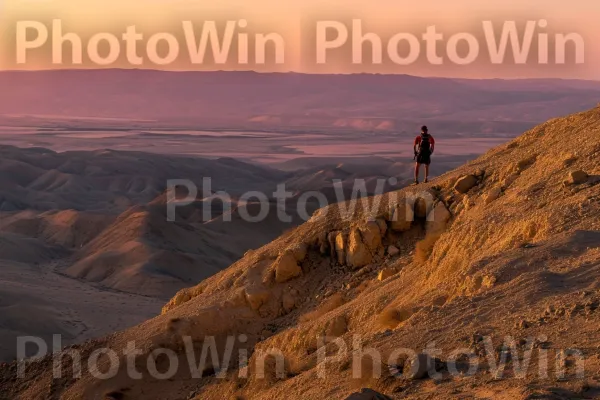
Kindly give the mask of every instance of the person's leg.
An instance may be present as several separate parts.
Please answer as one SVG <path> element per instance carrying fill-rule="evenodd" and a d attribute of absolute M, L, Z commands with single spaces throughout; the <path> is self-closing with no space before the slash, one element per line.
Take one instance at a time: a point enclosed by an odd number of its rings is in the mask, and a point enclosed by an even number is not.
<path fill-rule="evenodd" d="M 425 164 L 425 182 L 429 181 L 428 180 L 429 173 L 429 169 L 430 165 L 429 164 Z"/>
<path fill-rule="evenodd" d="M 417 183 L 419 178 L 420 167 L 420 163 L 415 163 L 414 181 Z"/>

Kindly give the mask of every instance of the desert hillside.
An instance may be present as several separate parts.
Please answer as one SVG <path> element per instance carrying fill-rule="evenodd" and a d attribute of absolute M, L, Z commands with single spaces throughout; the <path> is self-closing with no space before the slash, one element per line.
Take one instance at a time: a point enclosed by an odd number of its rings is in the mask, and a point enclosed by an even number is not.
<path fill-rule="evenodd" d="M 16 337 L 34 335 L 50 341 L 53 333 L 60 333 L 65 344 L 71 344 L 133 326 L 159 313 L 163 304 L 179 290 L 201 281 L 237 261 L 248 251 L 259 248 L 304 221 L 295 204 L 307 190 L 329 191 L 332 202 L 336 200 L 330 183 L 322 179 L 312 179 L 313 175 L 327 175 L 330 167 L 294 168 L 284 171 L 227 158 L 209 159 L 150 153 L 109 150 L 56 152 L 45 148 L 0 146 L 0 269 L 2 276 L 0 283 L 0 362 L 14 360 L 16 356 Z M 266 217 L 259 227 L 241 216 L 261 213 L 261 204 L 241 200 L 242 194 L 253 189 L 271 196 L 280 183 L 286 183 L 294 194 L 286 206 L 291 219 L 286 221 L 279 220 L 276 200 L 270 198 Z M 169 200 L 166 189 L 167 179 L 190 179 L 198 188 L 195 200 L 186 206 L 177 205 L 174 222 L 167 222 L 168 201 L 179 202 L 190 194 L 185 187 L 177 187 L 175 200 Z M 387 162 L 361 176 L 368 181 L 383 177 L 389 172 L 402 173 L 388 168 L 392 161 Z M 320 205 L 310 200 L 305 208 L 309 216 Z M 397 186 L 387 185 L 385 190 L 391 190 L 405 183 L 400 175 Z M 211 178 L 211 186 L 203 189 L 202 182 L 205 177 Z M 215 192 L 225 191 L 230 197 L 215 198 Z"/>
<path fill-rule="evenodd" d="M 134 327 L 78 346 L 85 360 L 97 348 L 108 347 L 119 353 L 120 368 L 112 379 L 95 379 L 85 365 L 81 379 L 62 378 L 52 381 L 52 359 L 48 357 L 28 364 L 25 378 L 16 379 L 17 362 L 0 367 L 0 390 L 7 398 L 32 399 L 324 399 L 342 399 L 366 386 L 394 399 L 488 398 L 493 399 L 550 399 L 593 398 L 600 395 L 600 202 L 600 107 L 589 111 L 549 121 L 428 184 L 410 187 L 361 201 L 355 206 L 340 203 L 318 210 L 309 221 L 260 248 L 249 252 L 228 268 L 190 288 L 181 290 L 163 309 L 162 315 Z M 237 340 L 226 371 L 213 362 L 204 367 L 202 379 L 191 376 L 183 337 L 190 336 L 196 345 L 191 351 L 198 356 L 210 336 L 215 338 L 218 349 L 224 350 L 227 337 L 241 336 L 246 340 Z M 506 336 L 514 337 L 520 356 L 529 349 L 534 355 L 524 377 L 519 377 L 516 354 L 510 357 L 502 379 L 494 379 L 489 366 L 508 353 L 501 345 Z M 171 349 L 180 362 L 176 374 L 165 380 L 153 378 L 146 361 L 153 349 Z M 429 377 L 420 369 L 412 370 L 410 360 L 394 352 L 402 347 L 421 354 L 418 359 L 436 358 L 434 362 L 439 376 Z M 142 352 L 135 364 L 144 377 L 138 381 L 128 376 L 123 349 L 132 340 Z M 453 350 L 470 348 L 481 369 L 468 375 L 468 359 L 458 358 L 459 373 L 450 373 Z M 282 374 L 277 374 L 275 359 L 268 358 L 264 378 L 257 373 L 260 357 L 269 349 L 277 349 L 286 357 Z M 354 338 L 383 356 L 380 362 L 353 358 L 352 347 Z M 571 359 L 555 365 L 555 356 L 577 348 L 585 362 L 585 376 L 575 377 L 577 364 Z M 316 364 L 321 351 L 317 337 L 328 336 L 327 354 L 332 357 L 325 366 Z M 538 375 L 544 354 L 550 354 L 548 377 Z M 240 368 L 239 350 L 249 351 L 248 367 Z M 441 353 L 425 357 L 423 350 L 433 342 Z M 352 377 L 357 363 L 364 370 L 360 378 Z M 72 363 L 65 357 L 62 371 L 72 371 Z M 164 357 L 157 362 L 163 372 L 169 368 Z M 108 357 L 103 357 L 100 367 L 108 370 Z M 338 352 L 341 342 L 347 346 L 348 352 Z M 492 358 L 485 356 L 489 340 Z"/>
<path fill-rule="evenodd" d="M 3 216 L 0 226 L 3 241 L 0 245 L 0 259 L 19 261 L 39 265 L 52 261 L 60 273 L 120 291 L 167 299 L 180 289 L 212 275 L 239 259 L 246 251 L 260 247 L 302 221 L 294 202 L 306 191 L 326 192 L 328 203 L 336 202 L 337 195 L 331 186 L 331 178 L 342 178 L 345 196 L 352 192 L 355 174 L 337 168 L 324 166 L 287 172 L 225 158 L 210 160 L 201 158 L 106 150 L 56 152 L 41 148 L 19 148 L 1 145 L 0 178 L 0 207 Z M 278 184 L 284 184 L 295 195 L 287 202 L 292 221 L 286 222 L 278 220 L 276 199 L 270 203 L 267 217 L 258 228 L 240 217 L 240 210 L 255 216 L 261 211 L 258 204 L 239 202 L 239 196 L 254 189 L 272 197 Z M 176 223 L 167 222 L 167 180 L 188 178 L 197 188 L 196 200 L 190 205 L 177 207 Z M 394 172 L 388 163 L 360 174 L 370 193 L 375 193 L 376 179 L 386 179 L 385 173 L 403 173 L 399 167 Z M 405 180 L 397 179 L 394 185 L 387 184 L 383 190 L 388 191 L 405 184 Z M 227 193 L 230 198 L 210 200 L 218 190 Z M 189 194 L 184 187 L 178 187 L 177 196 L 180 200 Z M 313 199 L 306 207 L 309 214 L 319 206 Z M 204 193 L 203 178 L 211 178 L 208 192 Z M 210 213 L 206 221 L 203 213 L 208 206 Z"/>
<path fill-rule="evenodd" d="M 64 262 L 61 271 L 70 276 L 122 291 L 160 298 L 168 298 L 179 289 L 209 277 L 236 261 L 248 250 L 259 248 L 292 227 L 302 222 L 298 215 L 294 215 L 290 223 L 277 219 L 276 206 L 272 204 L 268 215 L 261 223 L 260 228 L 240 217 L 240 209 L 245 209 L 244 215 L 258 215 L 261 206 L 253 204 L 234 205 L 231 211 L 223 211 L 222 207 L 214 214 L 214 218 L 208 221 L 202 221 L 202 200 L 179 210 L 175 222 L 167 221 L 166 204 L 156 203 L 133 207 L 122 214 L 108 227 Z M 309 211 L 317 208 L 317 204 L 308 206 Z"/>
<path fill-rule="evenodd" d="M 0 208 L 2 215 L 0 226 L 0 259 L 38 266 L 51 263 L 57 272 L 116 290 L 167 299 L 179 289 L 211 275 L 235 261 L 248 249 L 260 247 L 293 225 L 289 224 L 269 225 L 253 236 L 238 237 L 229 236 L 226 241 L 221 233 L 210 228 L 214 225 L 202 219 L 203 208 L 210 207 L 211 220 L 221 217 L 226 206 L 237 208 L 237 198 L 246 191 L 257 190 L 272 193 L 278 183 L 283 182 L 291 175 L 285 172 L 224 158 L 213 160 L 199 158 L 106 150 L 56 152 L 41 148 L 23 148 L 0 146 Z M 166 192 L 168 179 L 189 179 L 197 188 L 196 201 L 186 207 L 177 207 L 176 224 L 167 223 L 166 206 Z M 226 200 L 204 201 L 218 191 L 224 191 L 231 196 Z M 177 197 L 181 199 L 188 195 L 187 189 L 178 186 Z M 203 188 L 203 180 L 210 177 L 210 187 Z"/>
<path fill-rule="evenodd" d="M 43 148 L 22 148 L 2 145 L 0 149 L 0 211 L 12 211 L 28 209 L 39 210 L 67 210 L 111 212 L 116 215 L 134 205 L 149 203 L 164 192 L 169 179 L 189 179 L 201 189 L 203 177 L 211 177 L 211 191 L 224 190 L 236 196 L 249 190 L 268 190 L 284 179 L 287 175 L 276 170 L 240 162 L 225 158 L 210 160 L 204 158 L 142 153 L 143 152 L 106 150 L 57 152 Z"/>

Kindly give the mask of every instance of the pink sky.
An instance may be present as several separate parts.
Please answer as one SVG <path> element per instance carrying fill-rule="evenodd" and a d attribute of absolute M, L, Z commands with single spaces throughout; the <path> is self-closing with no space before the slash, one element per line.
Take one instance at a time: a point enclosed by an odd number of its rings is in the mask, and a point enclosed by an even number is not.
<path fill-rule="evenodd" d="M 14 49 L 16 21 L 33 20 L 48 23 L 54 19 L 61 19 L 66 32 L 75 32 L 84 38 L 99 32 L 111 32 L 120 35 L 127 26 L 134 25 L 148 36 L 157 32 L 180 32 L 182 19 L 199 24 L 206 20 L 222 21 L 244 19 L 248 21 L 249 28 L 263 33 L 276 32 L 286 40 L 286 62 L 283 66 L 247 67 L 232 64 L 204 69 L 246 69 L 338 73 L 363 72 L 402 73 L 427 76 L 490 77 L 554 77 L 600 79 L 600 46 L 595 45 L 596 38 L 600 36 L 600 25 L 596 20 L 600 13 L 600 2 L 589 0 L 577 0 L 569 2 L 562 0 L 427 0 L 423 1 L 391 0 L 330 0 L 326 2 L 319 0 L 290 1 L 284 0 L 39 0 L 0 0 L 0 36 L 2 48 L 0 55 L 0 69 L 30 69 L 55 67 L 49 61 L 49 51 L 33 53 L 25 66 L 16 66 Z M 347 22 L 352 19 L 361 19 L 367 32 L 373 31 L 385 38 L 399 32 L 408 32 L 420 36 L 431 24 L 448 36 L 459 32 L 480 33 L 483 20 L 501 23 L 507 20 L 524 21 L 546 19 L 549 25 L 548 32 L 577 33 L 585 39 L 585 64 L 579 65 L 544 67 L 531 63 L 525 66 L 494 66 L 478 62 L 468 66 L 458 66 L 447 63 L 442 66 L 432 66 L 423 61 L 407 66 L 388 64 L 384 66 L 354 65 L 350 62 L 329 63 L 321 68 L 307 61 L 300 49 L 312 42 L 313 25 L 316 21 L 333 20 Z M 168 69 L 193 69 L 174 63 Z M 128 63 L 120 62 L 110 67 L 128 67 Z M 161 68 L 149 63 L 144 68 Z M 91 67 L 90 63 L 84 63 L 83 67 Z"/>

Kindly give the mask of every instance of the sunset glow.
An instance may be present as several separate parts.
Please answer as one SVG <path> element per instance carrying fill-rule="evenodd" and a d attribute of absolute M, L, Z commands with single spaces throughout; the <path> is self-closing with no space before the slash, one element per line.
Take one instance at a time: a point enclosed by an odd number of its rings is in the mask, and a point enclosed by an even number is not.
<path fill-rule="evenodd" d="M 424 2 L 380 0 L 374 2 L 333 0 L 325 5 L 315 0 L 294 3 L 269 0 L 246 1 L 234 0 L 207 2 L 183 0 L 172 1 L 158 0 L 124 2 L 113 0 L 103 1 L 45 0 L 37 1 L 4 0 L 0 20 L 1 49 L 0 69 L 98 68 L 86 59 L 79 65 L 66 62 L 61 65 L 52 64 L 49 50 L 33 51 L 25 64 L 18 65 L 16 59 L 17 21 L 37 21 L 51 28 L 53 20 L 61 20 L 63 33 L 75 33 L 85 40 L 100 32 L 110 32 L 119 38 L 131 25 L 146 38 L 157 32 L 170 32 L 183 38 L 181 26 L 183 21 L 192 21 L 197 27 L 207 21 L 214 21 L 222 26 L 228 21 L 246 21 L 245 33 L 276 34 L 285 40 L 285 63 L 268 62 L 264 65 L 242 64 L 231 62 L 221 65 L 192 65 L 176 62 L 163 66 L 145 62 L 140 68 L 184 70 L 206 70 L 223 69 L 318 73 L 351 73 L 364 72 L 412 74 L 425 76 L 490 77 L 556 77 L 599 79 L 600 52 L 594 44 L 599 29 L 593 19 L 600 11 L 600 3 L 587 1 L 573 5 L 557 0 L 536 0 L 525 2 L 513 0 L 484 2 L 472 0 L 451 3 L 439 0 Z M 410 65 L 354 63 L 349 58 L 319 66 L 309 60 L 314 56 L 315 28 L 318 21 L 339 21 L 351 27 L 352 20 L 361 20 L 364 34 L 375 33 L 386 39 L 399 32 L 407 32 L 419 37 L 432 25 L 447 38 L 459 32 L 469 32 L 476 36 L 482 34 L 482 21 L 490 21 L 501 27 L 505 21 L 515 21 L 523 27 L 529 21 L 547 20 L 548 28 L 537 32 L 552 35 L 556 33 L 577 34 L 585 40 L 585 63 L 576 66 L 574 49 L 567 50 L 567 65 L 541 66 L 530 60 L 524 65 L 491 65 L 479 61 L 467 66 L 446 63 L 442 66 L 420 61 Z M 131 68 L 138 67 L 120 58 L 109 67 Z M 365 58 L 370 59 L 371 49 L 370 44 L 365 44 Z"/>

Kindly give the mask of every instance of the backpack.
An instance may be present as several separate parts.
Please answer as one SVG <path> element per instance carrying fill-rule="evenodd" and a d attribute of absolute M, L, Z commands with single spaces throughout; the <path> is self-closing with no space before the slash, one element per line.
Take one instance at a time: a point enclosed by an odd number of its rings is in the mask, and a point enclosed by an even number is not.
<path fill-rule="evenodd" d="M 431 136 L 428 134 L 422 134 L 421 137 L 421 141 L 419 145 L 418 155 L 419 154 L 431 155 L 431 144 L 430 140 Z"/>

